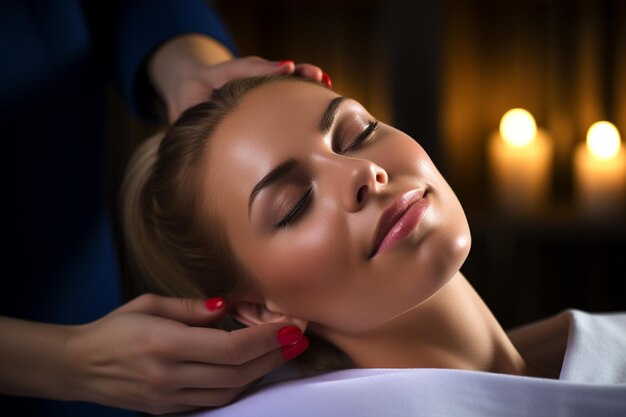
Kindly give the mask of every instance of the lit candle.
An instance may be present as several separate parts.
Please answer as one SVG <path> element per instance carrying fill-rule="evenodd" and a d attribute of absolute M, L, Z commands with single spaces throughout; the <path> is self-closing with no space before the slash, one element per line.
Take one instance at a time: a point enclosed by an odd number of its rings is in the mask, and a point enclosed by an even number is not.
<path fill-rule="evenodd" d="M 547 133 L 543 130 L 537 128 L 534 118 L 527 110 L 517 108 L 508 111 L 502 118 L 499 131 L 492 134 L 488 144 L 489 158 L 491 166 L 492 181 L 496 200 L 499 206 L 513 214 L 524 214 L 535 213 L 541 210 L 544 206 L 549 183 L 549 174 L 552 156 L 552 144 Z"/>
<path fill-rule="evenodd" d="M 621 146 L 620 134 L 614 125 L 604 120 L 593 124 L 587 132 L 586 144 L 580 143 L 574 153 L 574 166 L 577 191 L 580 204 L 587 213 L 595 215 L 611 214 L 621 209 L 624 202 L 624 194 L 626 183 L 626 156 L 624 150 Z"/>

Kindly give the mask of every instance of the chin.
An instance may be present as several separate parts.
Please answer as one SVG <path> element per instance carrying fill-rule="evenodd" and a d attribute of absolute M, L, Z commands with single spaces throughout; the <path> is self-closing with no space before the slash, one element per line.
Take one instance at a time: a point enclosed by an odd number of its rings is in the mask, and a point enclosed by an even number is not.
<path fill-rule="evenodd" d="M 445 282 L 449 281 L 460 269 L 468 257 L 471 248 L 472 238 L 467 218 L 460 202 L 452 190 L 447 183 L 445 183 L 447 190 L 444 189 L 444 202 L 443 206 L 448 207 L 446 214 L 441 217 L 438 231 L 440 235 L 435 238 L 433 250 L 435 250 L 441 255 L 436 258 L 439 263 L 439 268 L 442 276 L 446 277 Z"/>
<path fill-rule="evenodd" d="M 421 296 L 418 305 L 429 299 L 445 287 L 460 270 L 470 252 L 471 244 L 471 236 L 468 223 L 464 215 L 458 215 L 448 218 L 455 218 L 454 222 L 446 224 L 446 226 L 435 230 L 424 242 L 427 246 L 420 256 L 421 271 L 416 271 L 425 282 L 420 284 L 417 290 Z"/>
<path fill-rule="evenodd" d="M 451 244 L 451 250 L 450 248 L 451 256 L 451 263 L 458 264 L 457 271 L 459 270 L 467 258 L 470 252 L 471 246 L 471 234 L 469 231 L 469 226 L 466 231 L 458 234 Z"/>
<path fill-rule="evenodd" d="M 459 221 L 454 234 L 448 238 L 448 243 L 443 251 L 444 256 L 442 256 L 441 263 L 442 275 L 447 276 L 446 282 L 450 280 L 461 268 L 468 256 L 471 248 L 471 235 L 466 218 L 463 216 Z"/>

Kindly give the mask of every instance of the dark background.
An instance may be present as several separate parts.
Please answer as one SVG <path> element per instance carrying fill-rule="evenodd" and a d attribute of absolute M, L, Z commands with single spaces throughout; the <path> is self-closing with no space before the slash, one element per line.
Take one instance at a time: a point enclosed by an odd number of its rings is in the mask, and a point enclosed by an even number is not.
<path fill-rule="evenodd" d="M 462 270 L 506 329 L 569 308 L 596 311 L 626 310 L 626 224 L 626 211 L 611 218 L 588 219 L 576 207 L 571 172 L 571 154 L 577 143 L 584 141 L 587 129 L 594 121 L 610 120 L 626 135 L 626 2 L 615 0 L 452 0 L 388 1 L 324 0 L 308 1 L 268 0 L 261 2 L 238 0 L 218 0 L 213 2 L 229 27 L 242 55 L 258 55 L 270 60 L 290 59 L 317 64 L 331 76 L 336 91 L 359 101 L 378 118 L 408 133 L 422 144 L 455 191 L 466 210 L 473 237 L 472 251 Z M 487 137 L 497 128 L 502 114 L 512 107 L 525 107 L 535 116 L 538 125 L 552 133 L 555 149 L 549 199 L 540 214 L 514 218 L 493 207 L 486 156 Z M 133 146 L 155 128 L 140 124 L 127 115 L 115 92 L 110 93 L 110 192 L 115 196 L 127 158 Z"/>

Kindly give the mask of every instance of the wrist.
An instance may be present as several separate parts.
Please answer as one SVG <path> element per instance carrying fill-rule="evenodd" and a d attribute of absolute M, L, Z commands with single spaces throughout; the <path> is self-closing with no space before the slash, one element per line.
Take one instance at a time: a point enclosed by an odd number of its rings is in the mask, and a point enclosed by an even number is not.
<path fill-rule="evenodd" d="M 63 347 L 61 351 L 59 360 L 61 372 L 59 379 L 61 388 L 60 399 L 66 401 L 89 401 L 94 402 L 95 399 L 89 394 L 90 380 L 90 372 L 89 368 L 90 362 L 90 352 L 85 352 L 84 345 L 81 341 L 82 336 L 89 332 L 90 324 L 83 325 L 67 326 L 63 330 Z"/>

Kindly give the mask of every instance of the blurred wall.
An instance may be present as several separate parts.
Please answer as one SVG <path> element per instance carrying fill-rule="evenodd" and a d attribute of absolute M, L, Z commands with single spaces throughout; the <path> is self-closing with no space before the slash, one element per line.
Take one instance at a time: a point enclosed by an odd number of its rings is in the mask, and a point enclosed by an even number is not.
<path fill-rule="evenodd" d="M 485 145 L 489 133 L 497 128 L 501 117 L 511 107 L 524 107 L 535 116 L 538 125 L 549 130 L 553 137 L 555 148 L 553 202 L 568 203 L 571 198 L 571 152 L 577 143 L 584 140 L 588 128 L 595 121 L 610 120 L 626 135 L 626 2 L 615 0 L 472 0 L 449 0 L 444 2 L 445 17 L 442 21 L 443 47 L 441 94 L 441 130 L 445 145 L 449 179 L 459 188 L 461 195 L 473 204 L 481 205 L 481 201 L 473 201 L 474 195 L 481 200 L 489 196 L 474 194 L 486 181 Z"/>

